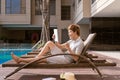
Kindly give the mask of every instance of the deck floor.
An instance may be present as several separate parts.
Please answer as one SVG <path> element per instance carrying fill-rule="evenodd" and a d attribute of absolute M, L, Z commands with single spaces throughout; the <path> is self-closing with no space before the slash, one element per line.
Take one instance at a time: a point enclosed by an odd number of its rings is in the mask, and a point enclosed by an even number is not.
<path fill-rule="evenodd" d="M 58 79 L 56 80 L 60 80 L 59 77 L 59 75 L 63 72 L 71 72 L 75 73 L 77 80 L 100 80 L 100 79 L 97 73 L 90 68 L 71 68 L 67 69 L 62 68 L 58 69 L 23 69 L 18 72 L 5 80 L 42 80 L 42 78 L 52 77 L 56 77 Z M 98 67 L 103 75 L 105 76 L 104 80 L 120 80 L 120 58 L 117 56 L 120 56 L 120 54 L 117 53 L 120 53 L 120 52 L 114 52 L 116 51 L 112 52 L 110 50 L 110 55 L 108 51 L 106 52 L 102 51 L 104 52 L 100 51 L 91 51 L 88 53 L 95 53 L 93 54 L 100 56 L 98 57 L 102 57 L 108 60 L 110 60 L 117 63 L 117 66 L 112 66 L 102 67 Z M 15 70 L 13 69 L 16 69 L 16 67 L 1 67 L 0 65 L 0 80 L 4 80 L 4 77 L 11 72 Z M 114 57 L 111 56 L 114 55 Z M 116 58 L 115 56 L 116 54 Z"/>

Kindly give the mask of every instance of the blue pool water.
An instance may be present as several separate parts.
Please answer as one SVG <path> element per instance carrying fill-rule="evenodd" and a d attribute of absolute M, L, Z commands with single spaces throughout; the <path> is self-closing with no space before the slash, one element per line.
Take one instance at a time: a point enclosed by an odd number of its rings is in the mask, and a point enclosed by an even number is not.
<path fill-rule="evenodd" d="M 20 56 L 26 54 L 26 53 L 31 51 L 31 49 L 0 49 L 0 64 L 1 64 L 12 59 L 11 56 L 11 52 L 12 52 L 18 56 Z"/>

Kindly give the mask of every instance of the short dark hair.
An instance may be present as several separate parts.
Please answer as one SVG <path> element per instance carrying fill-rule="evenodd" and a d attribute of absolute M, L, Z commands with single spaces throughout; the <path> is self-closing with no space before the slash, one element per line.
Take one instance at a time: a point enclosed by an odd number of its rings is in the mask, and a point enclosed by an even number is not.
<path fill-rule="evenodd" d="M 77 33 L 78 36 L 80 36 L 80 26 L 76 24 L 72 24 L 68 26 L 68 30 L 72 30 L 72 31 Z"/>

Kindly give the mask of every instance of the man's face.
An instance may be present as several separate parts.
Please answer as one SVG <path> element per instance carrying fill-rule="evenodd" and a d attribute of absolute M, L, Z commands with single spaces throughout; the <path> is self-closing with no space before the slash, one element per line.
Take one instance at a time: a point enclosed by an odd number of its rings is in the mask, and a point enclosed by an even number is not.
<path fill-rule="evenodd" d="M 68 32 L 69 38 L 73 40 L 76 34 L 76 32 L 71 31 L 73 30 L 68 30 Z"/>

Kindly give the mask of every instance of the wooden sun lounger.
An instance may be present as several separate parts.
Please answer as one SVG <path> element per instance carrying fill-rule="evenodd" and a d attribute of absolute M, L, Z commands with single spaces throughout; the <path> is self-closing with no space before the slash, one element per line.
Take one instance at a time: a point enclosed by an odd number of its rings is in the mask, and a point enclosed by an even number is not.
<path fill-rule="evenodd" d="M 91 67 L 94 71 L 95 69 L 101 78 L 102 80 L 103 78 L 103 77 L 101 73 L 97 67 L 95 67 L 101 64 L 101 66 L 104 64 L 98 63 L 94 63 L 87 59 L 86 57 L 82 56 L 74 55 L 77 56 L 87 61 L 89 63 L 80 63 L 79 61 L 76 63 L 66 64 L 68 65 L 64 64 L 40 64 L 36 61 L 39 61 L 46 58 L 59 55 L 63 55 L 62 54 L 58 54 L 56 55 L 47 56 L 38 60 L 33 61 L 29 63 L 25 64 L 21 63 L 23 64 L 16 64 L 14 61 L 8 62 L 13 64 L 12 65 L 10 64 L 11 65 L 7 64 L 8 65 L 10 66 L 8 67 L 15 67 L 19 66 L 19 68 L 15 69 L 16 70 L 6 76 L 5 79 L 10 76 L 14 74 L 20 70 L 24 68 L 74 68 L 78 67 L 76 68 L 85 67 L 83 68 L 88 67 L 86 68 Z M 109 63 L 107 63 L 105 64 L 109 66 Z M 66 55 L 68 55 L 67 53 Z M 116 65 L 115 63 L 114 65 Z M 4 66 L 5 68 L 5 65 Z"/>
<path fill-rule="evenodd" d="M 35 54 L 36 55 L 40 52 L 29 52 L 26 54 L 31 55 Z"/>
<path fill-rule="evenodd" d="M 94 59 L 94 55 L 92 58 L 93 58 L 93 62 L 100 62 L 98 63 L 103 62 L 107 61 L 104 59 L 100 59 L 95 57 Z M 20 57 L 22 58 L 33 58 L 37 55 L 24 55 L 22 56 Z M 81 62 L 86 62 L 86 61 L 81 59 Z"/>
<path fill-rule="evenodd" d="M 106 63 L 106 60 L 104 59 L 97 58 L 99 57 L 91 54 L 87 55 L 93 59 L 93 62 L 102 63 Z M 20 57 L 22 58 L 33 58 L 37 55 L 33 54 L 35 55 L 24 55 Z M 81 59 L 80 62 L 83 63 L 88 62 L 85 60 Z"/>
<path fill-rule="evenodd" d="M 90 63 L 89 65 L 88 62 L 85 60 L 81 60 L 79 63 L 79 64 L 72 63 L 70 64 L 65 65 L 67 64 L 61 64 L 63 65 L 59 64 L 48 64 L 44 63 L 40 64 L 42 63 L 37 63 L 37 65 L 35 64 L 33 64 L 27 67 L 28 68 L 72 68 L 70 67 L 74 68 L 87 67 L 91 67 Z M 116 66 L 116 63 L 113 62 L 109 62 L 105 60 L 94 60 L 93 63 L 97 66 Z M 19 67 L 25 65 L 25 63 L 16 64 L 16 62 L 12 60 L 10 61 L 9 61 L 4 64 L 2 64 L 2 67 Z"/>
<path fill-rule="evenodd" d="M 62 68 L 60 67 L 64 68 L 68 68 L 83 67 L 91 67 L 94 71 L 95 69 L 101 78 L 102 78 L 102 74 L 101 73 L 97 67 L 98 66 L 114 66 L 117 64 L 115 63 L 108 62 L 104 60 L 95 60 L 89 56 L 88 56 L 86 52 L 94 38 L 96 34 L 94 33 L 92 34 L 90 34 L 86 40 L 84 45 L 85 45 L 83 50 L 81 54 L 82 55 L 68 54 L 63 54 L 49 55 L 37 60 L 29 62 L 30 63 L 24 64 L 26 63 L 17 64 L 12 60 L 7 62 L 1 65 L 4 67 L 18 67 L 19 65 L 19 68 L 18 68 L 14 71 L 6 76 L 6 78 L 14 74 L 20 70 L 24 68 Z M 79 60 L 77 62 L 69 64 L 61 64 L 63 65 L 59 64 L 41 64 L 39 63 L 41 60 L 49 57 L 57 56 L 59 55 L 71 55 L 79 57 Z"/>
<path fill-rule="evenodd" d="M 27 57 L 28 55 L 28 57 L 32 55 L 33 56 L 34 55 L 35 57 L 38 53 L 39 55 L 39 52 L 28 52 L 27 55 L 23 55 L 22 57 Z M 92 58 L 98 58 L 98 56 L 90 54 L 85 53 L 88 54 L 86 55 Z"/>

